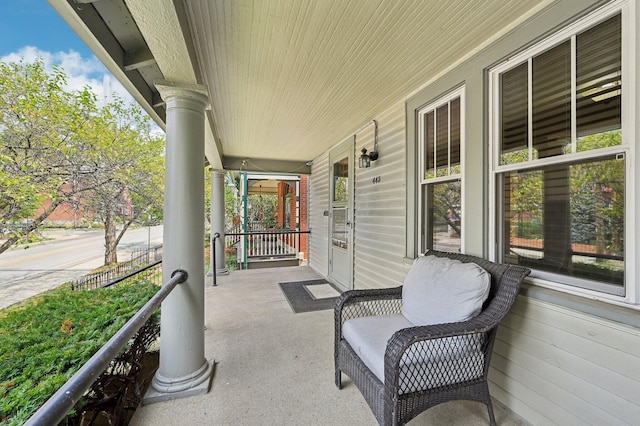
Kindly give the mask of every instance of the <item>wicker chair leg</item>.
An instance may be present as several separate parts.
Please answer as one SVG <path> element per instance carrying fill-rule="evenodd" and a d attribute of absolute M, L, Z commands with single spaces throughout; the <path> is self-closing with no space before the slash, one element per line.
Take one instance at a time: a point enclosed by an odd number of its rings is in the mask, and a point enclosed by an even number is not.
<path fill-rule="evenodd" d="M 490 426 L 496 426 L 496 422 L 492 405 L 491 401 L 490 400 L 487 404 L 487 407 L 489 415 L 490 422 Z"/>
<path fill-rule="evenodd" d="M 338 389 L 341 389 L 341 370 L 337 369 L 335 371 L 335 383 Z"/>

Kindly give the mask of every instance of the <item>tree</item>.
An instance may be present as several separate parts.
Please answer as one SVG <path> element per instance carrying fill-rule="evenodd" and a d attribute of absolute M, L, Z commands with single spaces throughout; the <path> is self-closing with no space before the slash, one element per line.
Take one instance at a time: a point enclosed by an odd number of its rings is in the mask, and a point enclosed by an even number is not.
<path fill-rule="evenodd" d="M 79 180 L 83 203 L 94 211 L 103 224 L 105 231 L 105 265 L 117 263 L 117 246 L 122 237 L 131 224 L 153 212 L 154 216 L 159 217 L 163 204 L 164 160 L 164 139 L 153 135 L 151 121 L 137 105 L 127 105 L 121 100 L 117 99 L 100 110 L 98 115 L 94 117 L 88 131 L 82 139 L 84 158 L 84 171 Z M 118 220 L 122 225 L 121 231 L 117 231 Z"/>
<path fill-rule="evenodd" d="M 101 109 L 97 107 L 95 95 L 87 88 L 73 92 L 65 91 L 67 77 L 63 70 L 54 67 L 51 73 L 46 72 L 43 61 L 39 60 L 34 63 L 0 63 L 0 231 L 8 230 L 21 221 L 26 221 L 26 225 L 9 232 L 0 249 L 0 253 L 40 226 L 56 207 L 65 202 L 81 205 L 92 210 L 103 223 L 105 230 L 105 265 L 117 262 L 116 248 L 123 234 L 133 222 L 152 211 L 159 218 L 162 208 L 164 173 L 163 138 L 153 135 L 151 121 L 137 105 L 128 105 L 118 98 Z M 34 217 L 44 200 L 52 201 L 48 208 Z M 122 229 L 118 234 L 116 227 L 118 219 L 122 222 Z"/>
<path fill-rule="evenodd" d="M 445 223 L 457 236 L 461 235 L 460 221 L 461 209 L 460 210 L 461 203 L 460 180 L 450 181 L 442 184 L 436 184 L 431 186 L 433 194 L 433 218 L 434 222 L 438 222 Z"/>
<path fill-rule="evenodd" d="M 577 238 L 581 238 L 595 244 L 597 253 L 622 254 L 624 250 L 624 193 L 625 177 L 624 162 L 612 158 L 590 163 L 578 164 L 573 169 L 571 177 L 572 199 L 572 216 L 577 219 L 572 225 L 573 234 Z M 622 134 L 619 129 L 600 133 L 592 134 L 581 138 L 579 148 L 584 151 L 621 145 L 622 141 Z M 580 219 L 586 216 L 591 220 L 590 228 L 581 227 Z"/>
<path fill-rule="evenodd" d="M 248 197 L 248 214 L 250 222 L 258 222 L 266 229 L 277 227 L 276 213 L 278 200 L 277 199 L 277 195 L 273 194 L 250 194 Z"/>
<path fill-rule="evenodd" d="M 0 63 L 0 228 L 5 234 L 6 238 L 0 246 L 1 254 L 21 238 L 38 228 L 57 206 L 73 197 L 72 177 L 79 172 L 78 152 L 75 143 L 77 135 L 82 133 L 95 110 L 95 98 L 87 88 L 71 93 L 64 90 L 67 79 L 66 75 L 61 69 L 54 67 L 53 72 L 47 74 L 42 60 L 31 63 Z M 32 217 L 43 200 L 48 198 L 51 202 L 50 206 L 37 216 Z M 18 228 L 15 223 L 29 219 L 25 226 Z"/>

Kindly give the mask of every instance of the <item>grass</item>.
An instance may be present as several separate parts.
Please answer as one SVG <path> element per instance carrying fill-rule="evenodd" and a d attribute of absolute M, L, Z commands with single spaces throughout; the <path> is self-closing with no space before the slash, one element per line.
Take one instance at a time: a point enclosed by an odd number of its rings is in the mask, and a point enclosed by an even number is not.
<path fill-rule="evenodd" d="M 0 311 L 0 424 L 21 425 L 60 387 L 153 296 L 159 287 L 149 282 L 122 283 L 112 288 L 89 291 L 75 291 L 62 287 Z"/>

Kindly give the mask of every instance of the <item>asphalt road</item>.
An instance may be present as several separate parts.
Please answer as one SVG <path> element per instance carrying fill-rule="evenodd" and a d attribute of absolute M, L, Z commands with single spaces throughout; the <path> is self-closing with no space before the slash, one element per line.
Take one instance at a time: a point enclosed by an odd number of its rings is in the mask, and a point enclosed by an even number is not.
<path fill-rule="evenodd" d="M 104 260 L 104 231 L 67 230 L 69 231 L 51 231 L 43 233 L 53 240 L 31 245 L 27 248 L 17 247 L 0 254 L 0 309 L 4 308 L 32 296 L 82 276 L 103 264 Z M 118 247 L 118 260 L 129 260 L 129 254 L 132 248 L 146 247 L 149 243 L 153 246 L 162 243 L 163 227 L 161 225 L 148 228 L 128 229 Z"/>

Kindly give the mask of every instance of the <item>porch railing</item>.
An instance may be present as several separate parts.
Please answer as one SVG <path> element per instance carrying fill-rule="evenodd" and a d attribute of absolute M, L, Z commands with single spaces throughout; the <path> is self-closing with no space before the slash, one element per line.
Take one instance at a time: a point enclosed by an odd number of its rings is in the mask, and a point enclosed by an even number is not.
<path fill-rule="evenodd" d="M 300 243 L 301 235 L 306 234 L 311 234 L 309 230 L 302 231 L 294 230 L 265 230 L 265 231 L 231 232 L 225 234 L 225 248 L 235 248 L 238 265 L 244 264 L 245 268 L 249 258 L 271 258 L 296 257 L 300 251 Z"/>
<path fill-rule="evenodd" d="M 25 424 L 31 426 L 37 425 L 41 426 L 55 425 L 62 421 L 67 414 L 117 355 L 120 351 L 147 321 L 164 300 L 177 285 L 187 280 L 188 275 L 186 271 L 178 269 L 173 272 L 169 281 L 99 350 L 50 398 L 44 404 Z"/>

